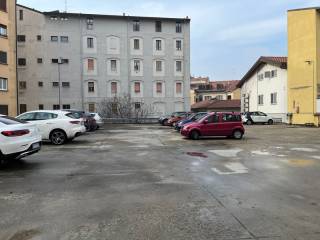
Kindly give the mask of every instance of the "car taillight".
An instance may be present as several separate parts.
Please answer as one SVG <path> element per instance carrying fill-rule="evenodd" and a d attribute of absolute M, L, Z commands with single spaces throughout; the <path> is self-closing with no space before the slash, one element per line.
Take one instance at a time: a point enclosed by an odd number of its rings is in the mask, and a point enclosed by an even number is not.
<path fill-rule="evenodd" d="M 80 124 L 82 122 L 80 121 L 70 121 L 71 124 Z"/>
<path fill-rule="evenodd" d="M 2 131 L 1 134 L 7 137 L 17 137 L 29 134 L 30 132 L 30 131 L 26 129 L 27 130 L 20 130 L 6 131 Z"/>

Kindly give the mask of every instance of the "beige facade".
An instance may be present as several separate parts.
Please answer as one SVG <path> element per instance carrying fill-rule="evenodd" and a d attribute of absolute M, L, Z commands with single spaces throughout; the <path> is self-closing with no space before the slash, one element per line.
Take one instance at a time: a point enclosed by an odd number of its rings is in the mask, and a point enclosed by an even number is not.
<path fill-rule="evenodd" d="M 17 95 L 16 72 L 16 13 L 15 15 L 16 2 L 12 0 L 0 0 L 0 114 L 6 114 L 12 116 L 17 116 Z"/>

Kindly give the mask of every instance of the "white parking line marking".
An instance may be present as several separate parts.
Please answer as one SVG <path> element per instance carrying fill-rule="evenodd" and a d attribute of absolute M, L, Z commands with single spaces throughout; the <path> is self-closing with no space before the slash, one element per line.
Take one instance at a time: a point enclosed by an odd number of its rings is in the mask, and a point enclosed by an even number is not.
<path fill-rule="evenodd" d="M 296 151 L 309 152 L 317 152 L 318 150 L 317 149 L 309 148 L 291 148 L 292 151 Z"/>
<path fill-rule="evenodd" d="M 211 150 L 207 151 L 223 157 L 237 157 L 237 154 L 241 152 L 242 150 L 243 149 L 236 148 L 235 149 L 223 150 Z"/>
<path fill-rule="evenodd" d="M 244 166 L 244 165 L 240 163 L 235 162 L 233 163 L 229 163 L 224 165 L 224 169 L 225 168 L 229 171 L 224 171 L 217 168 L 212 168 L 213 171 L 220 175 L 229 175 L 240 174 L 244 174 L 248 173 L 249 169 Z"/>
<path fill-rule="evenodd" d="M 261 155 L 265 156 L 272 155 L 268 152 L 266 151 L 254 150 L 256 151 L 251 151 L 252 154 L 257 155 Z"/>

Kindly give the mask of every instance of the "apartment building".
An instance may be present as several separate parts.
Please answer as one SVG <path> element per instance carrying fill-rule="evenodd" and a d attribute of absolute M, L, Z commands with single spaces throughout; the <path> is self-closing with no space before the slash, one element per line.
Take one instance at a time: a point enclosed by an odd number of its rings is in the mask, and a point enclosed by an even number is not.
<path fill-rule="evenodd" d="M 135 100 L 137 109 L 143 104 L 153 105 L 155 109 L 154 115 L 168 114 L 174 111 L 186 111 L 190 109 L 190 18 L 162 18 L 131 16 L 121 16 L 69 13 L 56 11 L 50 12 L 41 12 L 18 4 L 17 9 L 18 19 L 17 23 L 18 29 L 17 43 L 18 47 L 19 99 L 20 112 L 36 109 L 43 109 L 74 108 L 94 111 L 98 110 L 99 104 L 104 99 L 129 94 Z"/>
<path fill-rule="evenodd" d="M 17 99 L 16 76 L 16 15 L 15 17 L 16 9 L 16 2 L 12 0 L 0 0 L 0 114 L 16 116 L 17 112 Z"/>
<path fill-rule="evenodd" d="M 306 9 L 297 9 L 288 11 L 288 106 L 289 117 L 292 124 L 308 124 L 318 126 L 320 126 L 320 71 L 319 73 L 320 65 L 320 8 L 308 8 Z"/>
<path fill-rule="evenodd" d="M 278 122 L 288 122 L 287 113 L 287 57 L 260 57 L 256 62 L 244 76 L 239 83 L 238 86 L 241 90 L 241 112 L 260 111 L 270 115 Z"/>
<path fill-rule="evenodd" d="M 191 77 L 190 86 L 190 101 L 191 107 L 196 101 L 196 95 L 195 90 L 198 89 L 199 85 L 209 84 L 209 77 L 204 77 L 198 76 L 200 77 Z"/>

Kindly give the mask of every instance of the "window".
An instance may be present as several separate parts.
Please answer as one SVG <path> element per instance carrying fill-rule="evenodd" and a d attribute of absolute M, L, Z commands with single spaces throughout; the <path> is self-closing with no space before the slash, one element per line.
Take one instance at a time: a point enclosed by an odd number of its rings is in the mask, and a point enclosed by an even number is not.
<path fill-rule="evenodd" d="M 0 91 L 7 91 L 8 89 L 8 79 L 6 78 L 0 78 Z"/>
<path fill-rule="evenodd" d="M 93 103 L 89 103 L 88 107 L 89 109 L 88 108 L 89 112 L 95 112 L 95 104 Z"/>
<path fill-rule="evenodd" d="M 207 123 L 218 123 L 219 121 L 219 115 L 213 115 L 209 116 L 206 120 L 209 122 Z"/>
<path fill-rule="evenodd" d="M 59 82 L 52 82 L 52 86 L 55 87 L 59 87 Z"/>
<path fill-rule="evenodd" d="M 19 58 L 18 61 L 18 65 L 21 66 L 26 66 L 26 59 L 24 58 Z"/>
<path fill-rule="evenodd" d="M 135 104 L 135 110 L 140 110 L 141 108 L 141 103 L 137 102 Z"/>
<path fill-rule="evenodd" d="M 207 100 L 211 100 L 213 98 L 210 96 L 205 96 L 204 99 Z"/>
<path fill-rule="evenodd" d="M 181 94 L 182 92 L 182 83 L 178 82 L 177 84 L 176 82 L 176 94 Z"/>
<path fill-rule="evenodd" d="M 36 112 L 34 118 L 34 120 L 43 120 L 54 119 L 58 117 L 58 115 L 56 114 L 45 112 Z"/>
<path fill-rule="evenodd" d="M 53 110 L 60 110 L 60 105 L 56 104 L 53 105 Z"/>
<path fill-rule="evenodd" d="M 54 42 L 58 42 L 58 36 L 51 36 L 51 41 Z"/>
<path fill-rule="evenodd" d="M 111 82 L 111 93 L 113 94 L 117 94 L 117 82 Z"/>
<path fill-rule="evenodd" d="M 62 87 L 67 88 L 71 87 L 70 86 L 70 82 L 62 82 Z"/>
<path fill-rule="evenodd" d="M 1 51 L 0 52 L 0 64 L 7 64 L 7 52 Z"/>
<path fill-rule="evenodd" d="M 24 17 L 23 12 L 23 10 L 19 10 L 19 20 L 22 21 Z"/>
<path fill-rule="evenodd" d="M 90 37 L 88 37 L 87 40 L 87 48 L 94 48 L 94 39 Z"/>
<path fill-rule="evenodd" d="M 161 51 L 162 49 L 162 40 L 156 40 L 156 49 L 157 51 Z"/>
<path fill-rule="evenodd" d="M 258 98 L 258 103 L 259 105 L 263 105 L 263 95 L 259 95 Z"/>
<path fill-rule="evenodd" d="M 111 71 L 113 72 L 117 72 L 117 61 L 115 60 L 110 60 L 111 67 Z"/>
<path fill-rule="evenodd" d="M 134 20 L 133 23 L 133 31 L 135 32 L 139 32 L 140 30 L 140 21 L 138 20 Z"/>
<path fill-rule="evenodd" d="M 176 51 L 181 51 L 182 49 L 182 41 L 180 40 L 176 40 Z"/>
<path fill-rule="evenodd" d="M 38 87 L 43 87 L 43 82 L 39 81 L 38 83 Z"/>
<path fill-rule="evenodd" d="M 93 25 L 94 21 L 93 18 L 87 18 L 87 29 L 89 30 L 93 30 Z"/>
<path fill-rule="evenodd" d="M 223 114 L 222 119 L 223 122 L 239 122 L 241 121 L 241 117 L 240 115 L 228 114 Z"/>
<path fill-rule="evenodd" d="M 141 87 L 140 89 L 141 85 L 140 87 L 140 82 L 135 82 L 134 85 L 134 92 L 136 93 L 140 93 L 141 91 Z"/>
<path fill-rule="evenodd" d="M 277 93 L 271 93 L 271 104 L 277 104 Z"/>
<path fill-rule="evenodd" d="M 7 115 L 8 115 L 8 105 L 0 105 L 0 114 Z"/>
<path fill-rule="evenodd" d="M 37 63 L 39 64 L 43 63 L 43 59 L 41 58 L 37 58 Z"/>
<path fill-rule="evenodd" d="M 134 39 L 134 48 L 135 50 L 139 50 L 140 48 L 140 43 L 139 39 Z"/>
<path fill-rule="evenodd" d="M 264 74 L 259 74 L 258 76 L 258 80 L 261 81 L 264 79 Z"/>
<path fill-rule="evenodd" d="M 19 108 L 20 110 L 20 114 L 27 112 L 27 105 L 25 104 L 20 104 Z M 31 113 L 27 116 L 25 116 L 30 118 L 30 120 L 33 120 L 34 116 L 34 115 L 35 114 Z"/>
<path fill-rule="evenodd" d="M 37 41 L 41 41 L 42 40 L 42 36 L 41 35 L 37 35 Z"/>
<path fill-rule="evenodd" d="M 71 108 L 70 104 L 63 104 L 63 109 L 66 110 L 71 109 Z"/>
<path fill-rule="evenodd" d="M 52 59 L 52 63 L 57 64 L 59 63 L 59 60 L 57 59 Z"/>
<path fill-rule="evenodd" d="M 88 59 L 87 61 L 87 65 L 88 71 L 94 71 L 94 59 Z"/>
<path fill-rule="evenodd" d="M 227 100 L 232 100 L 232 96 L 230 95 L 228 95 L 227 98 Z"/>
<path fill-rule="evenodd" d="M 7 11 L 6 2 L 8 0 L 0 0 L 0 10 L 6 12 Z"/>
<path fill-rule="evenodd" d="M 61 59 L 61 64 L 68 64 L 69 63 L 69 59 Z"/>
<path fill-rule="evenodd" d="M 17 35 L 17 41 L 20 42 L 25 42 L 26 40 L 26 36 L 24 35 Z"/>
<path fill-rule="evenodd" d="M 162 70 L 162 61 L 156 61 L 156 70 L 157 72 L 161 72 Z"/>
<path fill-rule="evenodd" d="M 181 33 L 182 31 L 182 23 L 180 22 L 176 22 L 176 33 Z"/>
<path fill-rule="evenodd" d="M 26 81 L 20 81 L 19 84 L 19 89 L 26 89 L 27 88 L 26 83 Z"/>
<path fill-rule="evenodd" d="M 176 71 L 178 72 L 182 72 L 182 62 L 180 61 L 176 61 Z"/>
<path fill-rule="evenodd" d="M 216 98 L 218 100 L 223 100 L 223 95 L 217 95 Z"/>
<path fill-rule="evenodd" d="M 134 60 L 134 71 L 139 72 L 140 70 L 140 60 Z"/>
<path fill-rule="evenodd" d="M 44 109 L 44 105 L 43 104 L 39 104 L 38 108 L 39 110 L 43 110 Z"/>
<path fill-rule="evenodd" d="M 157 82 L 156 85 L 156 92 L 158 93 L 162 93 L 162 83 L 161 82 Z"/>
<path fill-rule="evenodd" d="M 68 36 L 61 36 L 60 39 L 61 42 L 65 43 L 69 42 L 69 40 Z"/>
<path fill-rule="evenodd" d="M 265 74 L 265 78 L 270 78 L 271 76 L 271 72 L 270 71 L 266 71 Z"/>
<path fill-rule="evenodd" d="M 0 36 L 5 37 L 7 37 L 7 26 L 0 24 Z"/>
<path fill-rule="evenodd" d="M 156 21 L 155 24 L 155 31 L 157 32 L 161 32 L 162 30 L 162 25 L 161 21 Z"/>
<path fill-rule="evenodd" d="M 277 77 L 277 70 L 272 70 L 271 73 L 271 78 L 273 78 Z"/>
<path fill-rule="evenodd" d="M 95 90 L 94 82 L 88 82 L 88 92 L 94 92 Z"/>

